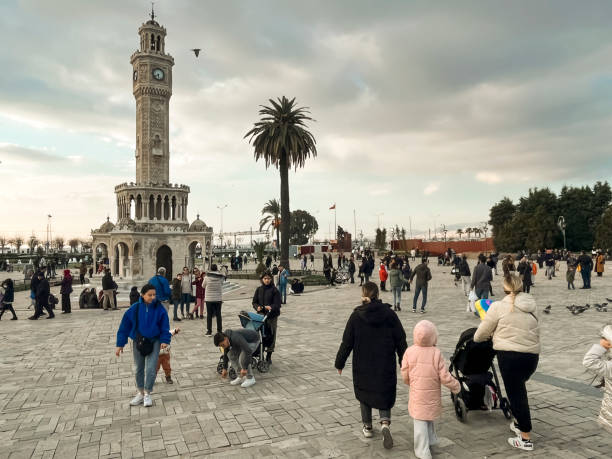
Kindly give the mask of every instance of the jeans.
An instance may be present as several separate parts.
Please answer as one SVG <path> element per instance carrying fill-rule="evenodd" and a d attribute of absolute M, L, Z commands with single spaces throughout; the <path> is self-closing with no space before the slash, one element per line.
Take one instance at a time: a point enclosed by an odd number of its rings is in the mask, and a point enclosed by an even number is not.
<path fill-rule="evenodd" d="M 427 284 L 426 284 L 422 286 L 416 285 L 415 290 L 413 301 L 413 309 L 416 310 L 417 308 L 417 301 L 419 296 L 421 292 L 423 293 L 421 310 L 424 310 L 426 305 L 427 299 Z"/>
<path fill-rule="evenodd" d="M 487 289 L 479 289 L 475 290 L 476 296 L 480 299 L 488 299 L 489 293 L 489 288 L 485 288 Z"/>
<path fill-rule="evenodd" d="M 283 304 L 286 303 L 287 293 L 287 284 L 285 283 L 279 283 L 279 290 L 281 297 L 281 301 Z"/>
<path fill-rule="evenodd" d="M 212 302 L 206 301 L 207 317 L 207 333 L 212 333 L 212 318 L 214 314 L 216 316 L 217 328 L 217 332 L 222 332 L 222 319 L 221 312 L 222 302 Z"/>
<path fill-rule="evenodd" d="M 180 301 L 181 300 L 174 299 L 173 302 L 173 318 L 176 319 L 178 318 L 177 312 L 178 314 L 178 308 Z"/>
<path fill-rule="evenodd" d="M 400 305 L 401 301 L 401 298 L 402 286 L 395 286 L 397 287 L 392 287 L 393 297 L 393 305 Z"/>
<path fill-rule="evenodd" d="M 132 346 L 135 368 L 135 379 L 138 390 L 143 390 L 148 393 L 152 392 L 157 372 L 157 364 L 159 356 L 160 346 L 160 341 L 156 339 L 153 346 L 153 350 L 148 356 L 143 356 L 136 347 L 136 343 L 132 340 L 133 346 Z"/>
<path fill-rule="evenodd" d="M 182 293 L 180 302 L 181 314 L 183 314 L 184 308 L 185 307 L 186 314 L 190 312 L 190 302 L 191 294 L 189 293 Z"/>
<path fill-rule="evenodd" d="M 360 401 L 360 405 L 362 420 L 363 424 L 369 427 L 373 426 L 372 425 L 372 408 L 364 403 Z M 379 409 L 379 415 L 381 423 L 384 421 L 390 424 L 391 420 L 391 409 Z"/>
<path fill-rule="evenodd" d="M 199 309 L 199 313 L 202 318 L 204 315 L 204 303 L 203 298 L 197 298 L 196 296 L 196 299 L 192 313 L 196 313 Z"/>
<path fill-rule="evenodd" d="M 530 432 L 532 428 L 529 405 L 525 383 L 535 371 L 537 367 L 539 358 L 538 354 L 525 353 L 509 351 L 497 351 L 497 357 L 500 371 L 509 401 L 512 413 L 521 432 Z"/>
<path fill-rule="evenodd" d="M 583 281 L 583 288 L 591 288 L 591 272 L 586 270 L 581 270 L 581 274 Z"/>
<path fill-rule="evenodd" d="M 414 450 L 416 457 L 429 459 L 432 458 L 430 446 L 435 446 L 439 442 L 436 433 L 434 423 L 433 421 L 426 421 L 414 419 L 413 421 L 414 427 Z"/>

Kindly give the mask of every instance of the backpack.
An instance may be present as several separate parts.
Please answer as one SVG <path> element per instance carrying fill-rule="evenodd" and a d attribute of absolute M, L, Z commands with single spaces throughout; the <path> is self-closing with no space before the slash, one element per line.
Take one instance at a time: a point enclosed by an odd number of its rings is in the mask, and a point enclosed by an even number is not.
<path fill-rule="evenodd" d="M 48 301 L 49 305 L 54 305 L 58 304 L 59 301 L 57 297 L 52 294 L 49 294 L 49 298 Z"/>

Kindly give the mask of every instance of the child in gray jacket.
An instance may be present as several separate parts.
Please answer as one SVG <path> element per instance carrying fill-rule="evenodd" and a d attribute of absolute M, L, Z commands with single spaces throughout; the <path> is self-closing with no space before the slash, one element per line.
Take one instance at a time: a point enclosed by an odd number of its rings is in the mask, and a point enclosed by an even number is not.
<path fill-rule="evenodd" d="M 612 347 L 612 325 L 607 325 L 602 332 L 602 337 L 599 344 L 594 344 L 586 354 L 583 360 L 583 364 L 587 369 L 596 374 L 596 376 L 605 380 L 605 389 L 598 421 L 608 432 L 612 433 L 612 361 L 610 358 L 610 350 Z"/>

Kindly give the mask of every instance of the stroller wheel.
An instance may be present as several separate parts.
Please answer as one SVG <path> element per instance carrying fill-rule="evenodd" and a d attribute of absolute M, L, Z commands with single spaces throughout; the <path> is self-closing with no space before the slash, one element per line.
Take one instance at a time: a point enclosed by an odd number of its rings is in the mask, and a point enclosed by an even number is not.
<path fill-rule="evenodd" d="M 254 357 L 252 357 L 251 360 L 251 365 L 253 368 L 257 367 L 258 363 L 258 360 Z"/>
<path fill-rule="evenodd" d="M 223 359 L 222 356 L 217 366 L 217 373 L 220 374 L 222 373 L 223 369 Z"/>
<path fill-rule="evenodd" d="M 462 422 L 467 422 L 467 415 L 468 411 L 464 401 L 461 398 L 457 397 L 454 404 L 455 412 L 458 419 Z"/>
<path fill-rule="evenodd" d="M 257 368 L 260 373 L 267 373 L 269 370 L 269 364 L 268 362 L 264 360 L 260 360 L 257 364 Z"/>
<path fill-rule="evenodd" d="M 231 379 L 232 380 L 236 379 L 237 375 L 237 374 L 234 368 L 232 366 L 229 370 L 229 376 Z"/>
<path fill-rule="evenodd" d="M 500 402 L 500 407 L 506 419 L 510 419 L 512 418 L 512 414 L 510 408 L 508 400 L 506 398 L 502 398 Z"/>

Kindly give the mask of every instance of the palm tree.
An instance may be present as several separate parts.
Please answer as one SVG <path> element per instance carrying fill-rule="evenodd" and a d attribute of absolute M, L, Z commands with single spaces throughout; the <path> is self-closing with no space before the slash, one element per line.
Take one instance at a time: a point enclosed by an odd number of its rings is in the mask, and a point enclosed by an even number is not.
<path fill-rule="evenodd" d="M 71 249 L 71 253 L 72 253 L 76 252 L 80 242 L 79 239 L 75 238 L 68 240 L 68 245 L 69 245 Z"/>
<path fill-rule="evenodd" d="M 55 246 L 58 251 L 62 251 L 64 247 L 64 238 L 60 237 L 56 237 L 54 243 L 55 241 Z"/>
<path fill-rule="evenodd" d="M 464 231 L 467 235 L 468 240 L 470 238 L 470 234 L 474 231 L 473 230 L 471 227 L 467 227 L 467 229 L 466 227 Z"/>
<path fill-rule="evenodd" d="M 290 100 L 284 96 L 276 101 L 269 99 L 271 106 L 262 106 L 259 111 L 260 119 L 245 136 L 253 146 L 255 160 L 264 159 L 266 168 L 273 164 L 280 172 L 281 224 L 281 256 L 280 263 L 285 266 L 289 266 L 290 207 L 289 202 L 289 186 L 288 173 L 291 166 L 295 168 L 302 167 L 310 156 L 316 157 L 316 141 L 313 135 L 307 129 L 306 122 L 312 120 L 306 107 L 296 107 L 294 98 Z"/>
<path fill-rule="evenodd" d="M 4 248 L 8 245 L 10 241 L 4 235 L 0 235 L 0 244 L 1 254 L 4 254 Z"/>
<path fill-rule="evenodd" d="M 19 254 L 20 253 L 20 249 L 24 242 L 23 239 L 23 237 L 19 235 L 17 235 L 13 238 L 12 243 L 16 246 L 17 254 Z"/>
<path fill-rule="evenodd" d="M 265 226 L 267 231 L 271 226 L 276 232 L 276 239 L 277 249 L 280 248 L 280 219 L 281 207 L 279 201 L 276 199 L 272 199 L 267 202 L 263 208 L 261 212 L 264 217 L 260 220 L 259 225 L 260 232 Z"/>
<path fill-rule="evenodd" d="M 475 235 L 475 236 L 479 237 L 481 233 L 482 232 L 480 228 L 476 227 L 472 229 L 474 230 L 473 231 Z"/>
<path fill-rule="evenodd" d="M 462 229 L 458 229 L 457 228 L 456 233 L 459 237 L 460 240 L 461 238 L 461 237 L 464 232 Z"/>
<path fill-rule="evenodd" d="M 34 252 L 35 247 L 39 244 L 39 242 L 35 235 L 32 235 L 28 240 L 28 245 L 31 253 L 33 254 Z"/>
<path fill-rule="evenodd" d="M 258 264 L 256 268 L 256 273 L 261 274 L 265 269 L 264 262 L 263 264 L 266 247 L 269 242 L 263 241 L 261 242 L 254 242 L 253 247 L 256 257 Z"/>

